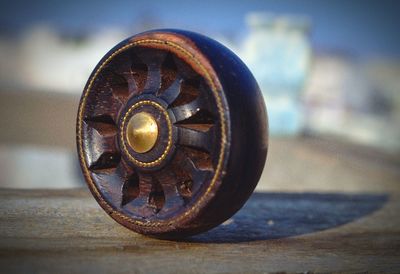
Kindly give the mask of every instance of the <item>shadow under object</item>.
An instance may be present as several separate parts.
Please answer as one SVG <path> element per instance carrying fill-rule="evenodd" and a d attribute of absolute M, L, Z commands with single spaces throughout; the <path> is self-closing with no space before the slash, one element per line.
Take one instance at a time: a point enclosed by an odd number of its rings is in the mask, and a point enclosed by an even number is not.
<path fill-rule="evenodd" d="M 337 227 L 355 220 L 370 214 L 379 209 L 387 202 L 388 198 L 387 194 L 347 194 L 331 193 L 327 194 L 321 193 L 267 193 L 261 192 L 254 193 L 247 203 L 236 215 L 220 226 L 200 235 L 186 239 L 193 242 L 218 243 L 228 243 L 276 239 L 290 237 L 305 234 Z"/>

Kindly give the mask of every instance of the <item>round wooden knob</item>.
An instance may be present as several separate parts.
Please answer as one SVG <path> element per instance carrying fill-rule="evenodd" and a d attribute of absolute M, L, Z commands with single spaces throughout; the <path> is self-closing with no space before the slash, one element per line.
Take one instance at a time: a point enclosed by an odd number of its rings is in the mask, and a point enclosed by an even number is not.
<path fill-rule="evenodd" d="M 93 195 L 104 210 L 119 223 L 136 232 L 157 237 L 177 238 L 191 235 L 205 231 L 220 224 L 239 210 L 254 190 L 265 163 L 268 144 L 267 116 L 262 96 L 254 77 L 236 55 L 216 41 L 195 33 L 177 30 L 157 30 L 136 35 L 122 42 L 105 55 L 94 70 L 83 92 L 79 106 L 77 122 L 77 143 L 80 163 L 87 183 Z"/>

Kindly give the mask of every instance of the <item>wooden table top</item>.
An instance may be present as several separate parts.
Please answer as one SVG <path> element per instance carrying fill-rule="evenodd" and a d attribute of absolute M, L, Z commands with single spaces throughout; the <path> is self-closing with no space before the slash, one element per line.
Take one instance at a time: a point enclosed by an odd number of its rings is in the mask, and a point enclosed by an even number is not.
<path fill-rule="evenodd" d="M 178 242 L 153 239 L 136 234 L 117 224 L 101 210 L 86 188 L 65 190 L 22 190 L 0 189 L 0 273 L 121 273 L 145 272 L 154 273 L 255 272 L 359 272 L 363 271 L 400 273 L 400 172 L 397 158 L 354 146 L 335 144 L 329 142 L 305 140 L 301 141 L 272 140 L 269 161 L 257 191 L 240 212 L 220 226 L 204 234 Z"/>

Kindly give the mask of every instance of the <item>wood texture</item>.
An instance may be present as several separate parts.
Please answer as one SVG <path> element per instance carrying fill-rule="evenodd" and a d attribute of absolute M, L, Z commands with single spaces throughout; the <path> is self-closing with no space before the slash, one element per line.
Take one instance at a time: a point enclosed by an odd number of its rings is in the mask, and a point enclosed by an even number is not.
<path fill-rule="evenodd" d="M 2 273 L 134 273 L 140 272 L 159 273 L 251 272 L 288 271 L 292 272 L 321 271 L 364 271 L 396 273 L 400 270 L 400 242 L 399 219 L 400 201 L 398 195 L 370 195 L 275 193 L 255 193 L 243 209 L 232 219 L 215 229 L 184 242 L 174 242 L 152 239 L 134 233 L 116 224 L 99 208 L 87 190 L 61 191 L 22 191 L 0 190 L 0 198 L 0 265 Z"/>
<path fill-rule="evenodd" d="M 172 30 L 144 32 L 120 43 L 101 60 L 89 79 L 82 96 L 77 119 L 77 139 L 80 162 L 90 189 L 101 206 L 119 223 L 137 232 L 158 237 L 180 238 L 207 230 L 223 222 L 241 208 L 255 188 L 264 166 L 268 145 L 266 113 L 262 96 L 254 78 L 243 63 L 230 51 L 219 43 L 195 33 Z M 132 117 L 143 112 L 151 116 L 158 125 L 158 137 L 153 147 L 142 154 L 131 147 L 127 138 L 127 125 Z"/>
<path fill-rule="evenodd" d="M 225 223 L 206 233 L 179 242 L 152 239 L 135 233 L 115 223 L 96 203 L 87 189 L 67 190 L 0 190 L 0 273 L 219 273 L 223 272 L 244 273 L 293 272 L 345 272 L 400 273 L 400 184 L 399 157 L 363 147 L 319 139 L 306 138 L 302 139 L 271 139 L 270 162 L 256 192 L 239 212 Z"/>

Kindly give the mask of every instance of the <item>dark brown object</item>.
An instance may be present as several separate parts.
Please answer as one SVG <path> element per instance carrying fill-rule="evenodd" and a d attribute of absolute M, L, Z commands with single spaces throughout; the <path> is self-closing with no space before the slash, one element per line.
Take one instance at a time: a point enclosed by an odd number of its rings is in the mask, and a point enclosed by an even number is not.
<path fill-rule="evenodd" d="M 90 77 L 83 93 L 79 107 L 77 123 L 77 137 L 78 151 L 82 169 L 91 192 L 106 212 L 119 223 L 139 233 L 160 237 L 177 238 L 203 232 L 223 222 L 241 208 L 253 191 L 258 181 L 265 162 L 268 143 L 266 113 L 263 99 L 256 82 L 246 66 L 229 50 L 215 41 L 195 33 L 173 30 L 144 32 L 120 43 L 101 60 Z M 132 127 L 126 126 L 144 113 L 152 121 L 156 121 L 158 127 L 156 143 L 150 141 L 138 149 L 132 146 Z M 133 127 L 140 140 L 146 142 L 149 131 L 143 133 L 151 124 L 144 124 L 145 127 Z"/>

